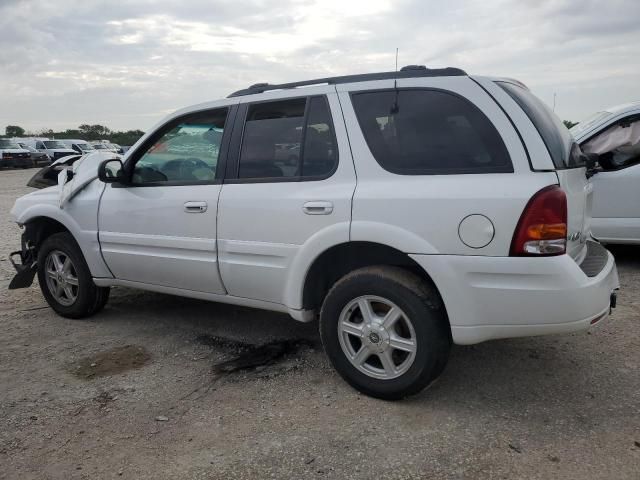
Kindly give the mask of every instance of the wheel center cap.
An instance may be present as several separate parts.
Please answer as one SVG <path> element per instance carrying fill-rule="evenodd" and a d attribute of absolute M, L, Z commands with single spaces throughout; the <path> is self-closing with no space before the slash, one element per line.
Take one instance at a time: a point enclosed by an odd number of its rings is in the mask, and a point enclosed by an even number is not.
<path fill-rule="evenodd" d="M 369 340 L 373 343 L 376 344 L 380 343 L 381 339 L 379 334 L 375 332 L 371 332 L 369 336 Z"/>

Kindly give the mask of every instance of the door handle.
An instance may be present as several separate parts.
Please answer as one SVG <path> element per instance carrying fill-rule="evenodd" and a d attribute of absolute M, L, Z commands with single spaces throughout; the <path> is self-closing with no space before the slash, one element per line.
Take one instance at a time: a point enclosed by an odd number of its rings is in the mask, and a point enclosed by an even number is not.
<path fill-rule="evenodd" d="M 202 213 L 206 212 L 208 207 L 207 202 L 201 201 L 190 201 L 184 203 L 184 211 L 188 213 Z"/>
<path fill-rule="evenodd" d="M 334 208 L 332 202 L 326 201 L 310 201 L 303 204 L 303 213 L 310 215 L 327 215 L 332 213 Z"/>

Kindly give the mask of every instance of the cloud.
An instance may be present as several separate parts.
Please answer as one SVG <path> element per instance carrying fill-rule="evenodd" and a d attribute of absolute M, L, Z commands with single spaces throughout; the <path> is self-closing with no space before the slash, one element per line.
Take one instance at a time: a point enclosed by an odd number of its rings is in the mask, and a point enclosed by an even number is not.
<path fill-rule="evenodd" d="M 191 104 L 226 96 L 230 92 L 260 81 L 281 82 L 331 75 L 391 70 L 395 62 L 395 48 L 399 48 L 399 64 L 426 64 L 430 66 L 458 66 L 474 74 L 517 77 L 550 104 L 557 93 L 557 112 L 564 118 L 576 120 L 609 105 L 635 100 L 640 76 L 636 50 L 640 34 L 635 24 L 640 16 L 640 3 L 634 0 L 601 2 L 494 0 L 449 1 L 391 0 L 282 0 L 276 3 L 263 0 L 137 0 L 105 1 L 57 0 L 3 0 L 0 6 L 0 125 L 18 124 L 30 129 L 74 127 L 81 123 L 101 123 L 113 128 L 149 128 L 167 112 Z"/>

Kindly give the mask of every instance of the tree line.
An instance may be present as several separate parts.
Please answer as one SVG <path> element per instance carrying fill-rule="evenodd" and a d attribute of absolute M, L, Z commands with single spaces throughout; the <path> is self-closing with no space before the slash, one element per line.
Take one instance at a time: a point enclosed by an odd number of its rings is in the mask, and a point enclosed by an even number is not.
<path fill-rule="evenodd" d="M 51 129 L 43 129 L 36 132 L 30 132 L 19 126 L 15 125 L 8 125 L 5 129 L 5 136 L 8 137 L 45 137 L 55 139 L 63 139 L 67 138 L 80 139 L 88 141 L 101 140 L 105 139 L 111 142 L 124 146 L 131 146 L 145 133 L 140 130 L 114 131 L 105 126 L 97 124 L 96 125 L 82 124 L 76 129 L 69 129 L 62 131 L 56 132 Z"/>
<path fill-rule="evenodd" d="M 131 146 L 145 133 L 141 130 L 113 131 L 105 126 L 97 124 L 96 125 L 82 124 L 76 129 L 68 129 L 64 131 L 56 132 L 50 129 L 44 129 L 37 132 L 28 132 L 20 126 L 14 125 L 5 126 L 5 137 L 19 137 L 30 136 L 46 137 L 54 139 L 62 139 L 66 138 L 81 139 L 89 141 L 106 139 L 111 142 L 124 146 Z M 568 129 L 578 123 L 567 120 L 562 121 Z"/>

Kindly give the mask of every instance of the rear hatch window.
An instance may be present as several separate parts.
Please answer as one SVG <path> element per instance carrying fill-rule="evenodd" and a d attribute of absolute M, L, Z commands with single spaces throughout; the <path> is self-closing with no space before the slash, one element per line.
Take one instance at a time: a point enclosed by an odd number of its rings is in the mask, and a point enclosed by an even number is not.
<path fill-rule="evenodd" d="M 578 168 L 584 166 L 580 149 L 567 128 L 553 112 L 539 99 L 527 89 L 514 83 L 499 81 L 495 83 L 502 88 L 522 109 L 529 118 L 540 134 L 548 150 L 556 169 Z"/>

